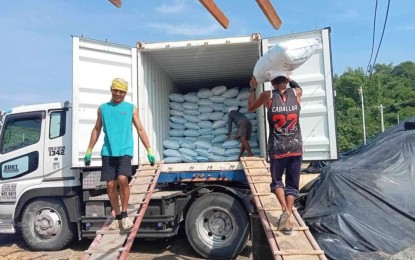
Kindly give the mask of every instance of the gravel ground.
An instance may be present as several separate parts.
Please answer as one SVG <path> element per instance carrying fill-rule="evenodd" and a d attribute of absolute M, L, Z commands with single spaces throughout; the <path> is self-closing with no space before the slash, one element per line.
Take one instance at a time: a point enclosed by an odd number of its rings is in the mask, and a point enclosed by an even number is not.
<path fill-rule="evenodd" d="M 194 260 L 203 259 L 192 248 L 188 242 L 184 233 L 185 232 L 179 232 L 177 236 L 167 239 L 150 240 L 136 239 L 129 254 L 129 259 L 150 260 L 148 259 L 167 260 L 173 259 L 182 260 Z M 40 260 L 71 260 L 80 259 L 84 252 L 89 246 L 92 240 L 87 239 L 80 241 L 74 241 L 70 247 L 64 250 L 51 252 L 47 252 L 43 251 L 39 252 L 34 252 L 30 250 L 24 242 L 21 236 L 17 234 L 11 235 L 0 234 L 0 260 L 7 259 L 29 260 L 33 259 Z M 252 245 L 250 240 L 237 259 L 240 260 L 245 260 L 252 259 Z"/>

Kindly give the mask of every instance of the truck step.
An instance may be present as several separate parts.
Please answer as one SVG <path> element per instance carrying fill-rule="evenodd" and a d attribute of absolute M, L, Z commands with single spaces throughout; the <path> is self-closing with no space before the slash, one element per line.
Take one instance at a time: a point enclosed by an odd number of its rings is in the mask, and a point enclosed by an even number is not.
<path fill-rule="evenodd" d="M 111 230 L 107 230 L 112 220 L 113 219 L 107 219 L 101 229 L 96 231 L 96 236 L 89 247 L 85 252 L 81 259 L 85 260 L 102 259 L 127 259 L 130 250 L 133 242 L 136 237 L 152 195 L 155 189 L 156 184 L 164 162 L 154 164 L 154 166 L 147 165 L 141 165 L 131 180 L 129 184 L 131 188 L 129 203 L 127 212 L 130 219 L 133 219 L 134 226 L 129 229 Z M 113 218 L 115 214 L 113 210 L 112 214 Z"/>
<path fill-rule="evenodd" d="M 278 230 L 277 223 L 280 215 L 283 213 L 282 208 L 274 194 L 270 192 L 269 187 L 271 180 L 270 168 L 268 163 L 265 158 L 253 157 L 242 157 L 241 161 L 253 198 L 260 219 L 272 252 L 274 259 L 326 259 L 324 252 L 317 243 L 308 228 L 295 208 L 294 209 L 290 220 L 293 225 L 293 233 L 290 235 L 285 235 Z"/>

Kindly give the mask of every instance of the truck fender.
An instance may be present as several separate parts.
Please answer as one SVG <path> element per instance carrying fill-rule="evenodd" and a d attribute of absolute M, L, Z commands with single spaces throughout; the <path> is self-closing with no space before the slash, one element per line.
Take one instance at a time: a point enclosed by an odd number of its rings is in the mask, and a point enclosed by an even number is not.
<path fill-rule="evenodd" d="M 18 221 L 21 216 L 24 209 L 28 202 L 34 199 L 39 199 L 39 197 L 60 197 L 65 206 L 71 222 L 77 222 L 81 215 L 80 205 L 79 198 L 78 194 L 81 194 L 81 190 L 80 187 L 55 187 L 53 188 L 42 188 L 30 190 L 24 193 L 20 198 L 15 210 L 14 219 Z"/>

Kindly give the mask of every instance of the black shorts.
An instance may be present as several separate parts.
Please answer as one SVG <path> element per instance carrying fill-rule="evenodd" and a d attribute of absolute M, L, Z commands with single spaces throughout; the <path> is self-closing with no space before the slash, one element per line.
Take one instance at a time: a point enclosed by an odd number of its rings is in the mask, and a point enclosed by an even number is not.
<path fill-rule="evenodd" d="M 116 180 L 119 175 L 130 177 L 132 176 L 132 166 L 131 164 L 132 156 L 121 156 L 117 157 L 107 156 L 102 156 L 102 162 L 101 181 L 109 181 Z"/>
<path fill-rule="evenodd" d="M 250 140 L 252 131 L 252 123 L 248 120 L 241 120 L 238 125 L 237 137 L 239 138 L 243 136 L 246 137 L 247 140 Z"/>
<path fill-rule="evenodd" d="M 295 196 L 298 194 L 301 170 L 302 156 L 291 156 L 293 157 L 277 158 L 279 159 L 271 158 L 270 161 L 270 169 L 271 173 L 272 181 L 270 185 L 271 192 L 274 193 L 275 189 L 280 188 L 284 188 L 286 196 L 291 195 Z M 282 176 L 285 171 L 285 187 L 282 180 Z"/>

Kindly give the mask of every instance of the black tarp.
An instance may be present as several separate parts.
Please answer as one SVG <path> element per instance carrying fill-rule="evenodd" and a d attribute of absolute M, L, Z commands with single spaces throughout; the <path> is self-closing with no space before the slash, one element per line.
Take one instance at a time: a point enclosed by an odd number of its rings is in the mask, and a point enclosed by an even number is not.
<path fill-rule="evenodd" d="M 320 178 L 310 190 L 305 198 L 305 204 L 300 213 L 310 228 L 318 243 L 329 259 L 381 259 L 388 255 L 392 255 L 414 245 L 415 241 L 415 130 L 405 130 L 404 126 L 405 122 L 403 122 L 379 135 L 367 145 L 346 154 L 339 160 L 331 163 L 323 169 Z M 414 117 L 406 122 L 415 122 Z"/>

